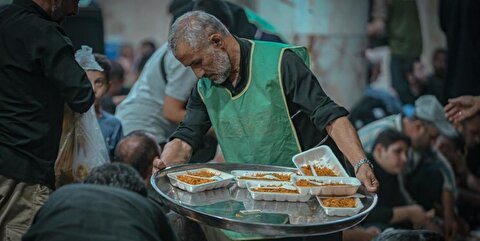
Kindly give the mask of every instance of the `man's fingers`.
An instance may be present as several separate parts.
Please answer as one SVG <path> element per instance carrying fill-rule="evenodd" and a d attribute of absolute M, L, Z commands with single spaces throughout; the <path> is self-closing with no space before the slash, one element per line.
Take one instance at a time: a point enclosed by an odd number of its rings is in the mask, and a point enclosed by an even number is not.
<path fill-rule="evenodd" d="M 363 185 L 366 187 L 367 191 L 372 192 L 376 192 L 379 186 L 379 182 L 378 181 L 372 173 L 370 173 L 367 177 L 362 180 Z"/>
<path fill-rule="evenodd" d="M 454 98 L 448 100 L 449 103 L 455 104 L 459 104 L 463 105 L 468 104 L 468 100 L 467 96 L 462 96 Z"/>
<path fill-rule="evenodd" d="M 152 173 L 155 173 L 156 171 L 165 169 L 166 167 L 165 163 L 159 158 L 157 157 L 155 158 L 154 158 L 153 162 L 153 166 Z"/>
<path fill-rule="evenodd" d="M 447 111 L 445 113 L 448 119 L 449 118 L 455 117 L 455 115 L 456 115 L 461 111 L 459 107 L 455 106 L 452 107 Z"/>

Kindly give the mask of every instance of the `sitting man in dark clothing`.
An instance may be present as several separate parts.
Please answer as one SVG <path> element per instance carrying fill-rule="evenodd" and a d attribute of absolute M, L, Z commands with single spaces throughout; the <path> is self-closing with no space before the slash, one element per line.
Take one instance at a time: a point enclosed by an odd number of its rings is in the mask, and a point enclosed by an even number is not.
<path fill-rule="evenodd" d="M 160 208 L 146 198 L 146 187 L 139 175 L 132 167 L 121 163 L 113 163 L 98 167 L 93 169 L 85 181 L 88 184 L 75 184 L 66 186 L 53 193 L 50 198 L 37 214 L 31 228 L 23 238 L 23 241 L 55 241 L 59 240 L 80 241 L 88 240 L 93 241 L 126 241 L 134 240 L 165 241 L 176 240 L 166 218 Z"/>
<path fill-rule="evenodd" d="M 430 220 L 434 215 L 433 211 L 425 211 L 421 206 L 414 204 L 408 204 L 397 176 L 402 172 L 407 162 L 407 155 L 410 144 L 410 139 L 404 134 L 395 130 L 387 129 L 379 134 L 377 138 L 370 158 L 373 162 L 375 173 L 381 184 L 378 193 L 379 201 L 377 205 L 366 219 L 366 223 L 371 223 L 383 229 L 390 226 L 408 228 L 423 228 L 429 226 Z"/>
<path fill-rule="evenodd" d="M 86 184 L 91 184 L 104 185 L 121 188 L 131 191 L 143 196 L 147 197 L 147 190 L 146 185 L 142 182 L 140 177 L 137 171 L 130 166 L 126 164 L 120 163 L 111 163 L 93 168 L 83 182 Z"/>

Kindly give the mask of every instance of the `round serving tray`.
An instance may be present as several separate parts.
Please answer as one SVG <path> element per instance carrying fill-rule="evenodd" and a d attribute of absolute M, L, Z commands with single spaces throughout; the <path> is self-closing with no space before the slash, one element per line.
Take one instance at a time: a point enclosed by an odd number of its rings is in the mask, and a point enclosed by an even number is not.
<path fill-rule="evenodd" d="M 358 224 L 364 219 L 376 204 L 378 199 L 376 194 L 367 193 L 364 188 L 360 188 L 357 192 L 366 195 L 361 200 L 364 207 L 355 215 L 348 217 L 327 216 L 314 196 L 307 203 L 295 202 L 254 201 L 246 189 L 238 188 L 235 182 L 223 188 L 196 193 L 191 193 L 178 189 L 170 184 L 167 173 L 203 168 L 210 168 L 229 173 L 234 170 L 279 171 L 293 171 L 298 173 L 297 169 L 285 167 L 249 164 L 207 163 L 201 164 L 189 164 L 170 167 L 154 174 L 151 178 L 151 184 L 158 193 L 166 206 L 178 213 L 194 221 L 218 228 L 244 233 L 252 233 L 270 236 L 307 236 L 332 233 L 342 231 Z"/>

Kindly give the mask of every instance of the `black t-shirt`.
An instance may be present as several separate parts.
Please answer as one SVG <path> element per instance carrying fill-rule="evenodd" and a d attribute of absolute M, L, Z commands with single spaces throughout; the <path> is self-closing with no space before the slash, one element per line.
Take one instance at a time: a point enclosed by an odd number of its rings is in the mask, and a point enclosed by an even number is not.
<path fill-rule="evenodd" d="M 159 207 L 145 197 L 133 192 L 114 187 L 89 184 L 74 184 L 65 186 L 54 192 L 37 214 L 32 225 L 23 238 L 23 241 L 58 241 L 62 240 L 75 241 L 124 241 L 139 240 L 158 241 L 162 240 L 167 241 L 176 240 L 168 223 L 165 215 Z"/>
<path fill-rule="evenodd" d="M 86 112 L 92 105 L 95 98 L 91 85 L 84 71 L 77 63 L 74 58 L 74 50 L 70 41 L 59 25 L 50 18 L 44 10 L 31 0 L 15 0 L 12 4 L 0 8 L 0 175 L 20 181 L 47 185 L 53 188 L 54 180 L 53 167 L 58 151 L 62 127 L 64 103 L 68 104 L 74 112 Z"/>
<path fill-rule="evenodd" d="M 377 162 L 372 155 L 368 155 L 368 159 L 372 161 L 372 165 L 374 166 L 375 175 L 380 184 L 381 184 L 377 192 L 378 198 L 378 202 L 376 206 L 370 213 L 365 222 L 382 223 L 388 224 L 393 216 L 393 207 L 403 206 L 407 204 L 405 197 L 401 194 L 399 181 L 397 175 L 390 174 L 386 172 L 379 166 Z"/>
<path fill-rule="evenodd" d="M 331 100 L 324 92 L 317 79 L 308 67 L 298 55 L 291 51 L 285 51 L 281 61 L 281 71 L 283 83 L 283 88 L 287 101 L 287 105 L 301 146 L 303 150 L 310 149 L 319 143 L 326 134 L 325 127 L 332 121 L 340 117 L 348 115 L 348 111 Z M 187 111 L 183 120 L 170 139 L 178 138 L 183 140 L 193 147 L 194 151 L 201 145 L 203 136 L 211 126 L 211 124 L 206 107 L 199 94 L 197 88 L 194 88 L 187 104 Z M 249 78 L 248 73 L 250 55 L 251 43 L 244 39 L 236 38 L 240 46 L 240 70 L 238 83 L 234 88 L 228 80 L 222 85 L 226 88 L 235 96 L 243 90 Z"/>

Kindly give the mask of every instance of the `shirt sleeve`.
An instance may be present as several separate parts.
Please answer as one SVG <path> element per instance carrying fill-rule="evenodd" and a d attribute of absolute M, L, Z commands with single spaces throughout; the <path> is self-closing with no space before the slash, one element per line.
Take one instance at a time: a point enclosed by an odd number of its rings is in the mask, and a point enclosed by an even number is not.
<path fill-rule="evenodd" d="M 164 58 L 163 64 L 165 65 L 166 74 L 167 78 L 166 85 L 165 94 L 178 100 L 185 102 L 187 101 L 192 90 L 195 86 L 197 79 L 192 70 L 183 66 L 174 56 L 169 49 Z M 162 61 L 159 62 L 162 64 Z"/>
<path fill-rule="evenodd" d="M 172 135 L 170 139 L 178 138 L 188 143 L 193 148 L 194 152 L 201 146 L 203 142 L 202 139 L 203 137 L 211 126 L 211 122 L 205 105 L 202 100 L 198 92 L 197 88 L 193 88 L 192 93 L 187 103 L 186 112 L 185 116 L 183 120 Z"/>
<path fill-rule="evenodd" d="M 42 36 L 47 36 L 40 41 L 40 46 L 36 49 L 36 53 L 40 58 L 44 72 L 47 78 L 52 81 L 53 85 L 59 90 L 61 96 L 73 111 L 81 113 L 86 112 L 92 105 L 95 99 L 95 96 L 90 82 L 87 77 L 85 72 L 74 59 L 73 47 L 69 39 L 61 33 L 62 30 L 57 26 L 50 26 Z"/>
<path fill-rule="evenodd" d="M 281 74 L 283 78 L 284 90 L 288 99 L 293 103 L 294 107 L 309 115 L 311 120 L 318 130 L 324 131 L 326 126 L 332 121 L 340 117 L 348 115 L 348 111 L 344 108 L 338 105 L 326 95 L 315 76 L 298 55 L 291 51 L 286 50 L 282 58 Z"/>

